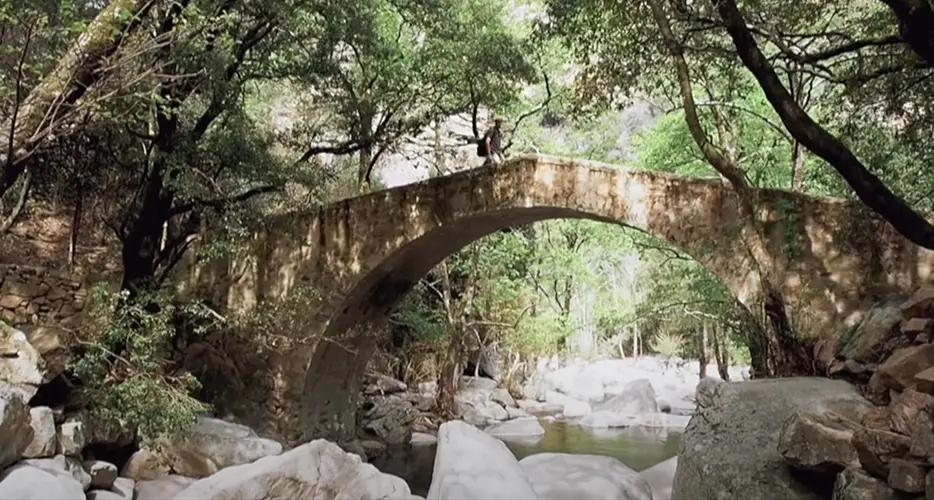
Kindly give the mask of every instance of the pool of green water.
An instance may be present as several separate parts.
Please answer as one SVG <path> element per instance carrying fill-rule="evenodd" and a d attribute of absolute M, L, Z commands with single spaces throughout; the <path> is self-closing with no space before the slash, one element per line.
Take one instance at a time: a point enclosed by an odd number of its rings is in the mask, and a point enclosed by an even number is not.
<path fill-rule="evenodd" d="M 505 442 L 510 450 L 520 459 L 536 453 L 553 452 L 613 456 L 637 472 L 677 455 L 681 432 L 663 429 L 632 428 L 620 429 L 584 429 L 574 423 L 541 420 L 546 432 L 541 440 L 525 442 Z M 397 450 L 372 461 L 373 465 L 384 472 L 398 476 L 407 481 L 414 494 L 425 496 L 431 483 L 436 446 L 432 445 L 415 447 L 407 450 Z"/>

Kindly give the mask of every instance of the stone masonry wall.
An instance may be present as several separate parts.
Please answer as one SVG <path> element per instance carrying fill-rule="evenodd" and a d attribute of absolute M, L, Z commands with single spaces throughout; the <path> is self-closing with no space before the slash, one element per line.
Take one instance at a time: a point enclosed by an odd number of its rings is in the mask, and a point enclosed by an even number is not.
<path fill-rule="evenodd" d="M 52 271 L 42 268 L 19 265 L 0 265 L 0 318 L 15 327 L 30 325 L 53 325 L 66 328 L 77 326 L 80 321 L 80 314 L 85 308 L 88 292 L 85 286 L 66 274 Z"/>

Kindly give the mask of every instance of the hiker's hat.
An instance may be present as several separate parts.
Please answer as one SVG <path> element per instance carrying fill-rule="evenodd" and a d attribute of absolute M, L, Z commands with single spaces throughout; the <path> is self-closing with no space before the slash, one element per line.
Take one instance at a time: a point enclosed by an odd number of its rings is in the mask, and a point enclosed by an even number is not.
<path fill-rule="evenodd" d="M 504 121 L 504 119 L 502 115 L 494 115 L 493 121 L 496 122 L 500 122 Z"/>

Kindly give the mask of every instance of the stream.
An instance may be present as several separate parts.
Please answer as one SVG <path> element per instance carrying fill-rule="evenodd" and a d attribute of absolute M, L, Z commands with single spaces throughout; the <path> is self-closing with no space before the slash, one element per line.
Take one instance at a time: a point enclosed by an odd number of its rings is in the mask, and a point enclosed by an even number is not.
<path fill-rule="evenodd" d="M 541 440 L 505 442 L 519 460 L 533 454 L 547 452 L 603 455 L 614 457 L 637 472 L 677 455 L 680 438 L 680 432 L 663 429 L 634 428 L 618 429 L 583 429 L 574 423 L 541 419 L 541 423 L 546 432 Z M 435 445 L 421 445 L 410 449 L 393 451 L 372 461 L 373 465 L 383 472 L 400 477 L 407 481 L 413 494 L 426 496 L 432 479 Z"/>

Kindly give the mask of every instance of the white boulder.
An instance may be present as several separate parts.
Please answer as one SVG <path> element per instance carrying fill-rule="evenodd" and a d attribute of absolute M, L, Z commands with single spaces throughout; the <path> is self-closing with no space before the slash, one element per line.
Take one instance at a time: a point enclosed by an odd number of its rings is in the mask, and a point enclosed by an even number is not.
<path fill-rule="evenodd" d="M 3 472 L 0 478 L 0 500 L 85 500 L 85 494 L 83 486 L 67 475 L 54 474 L 46 470 L 24 464 L 18 464 Z"/>
<path fill-rule="evenodd" d="M 201 417 L 185 437 L 164 443 L 163 448 L 168 462 L 176 473 L 187 477 L 200 478 L 209 476 L 227 467 L 249 463 L 264 457 L 277 455 L 282 452 L 282 445 L 278 442 L 260 437 L 249 427 L 209 417 Z"/>
<path fill-rule="evenodd" d="M 539 499 L 620 500 L 653 500 L 651 486 L 647 480 L 615 458 L 606 456 L 558 453 L 541 453 L 526 457 L 519 462 L 529 479 Z"/>
<path fill-rule="evenodd" d="M 454 499 L 466 499 L 470 498 L 496 500 L 531 499 L 537 498 L 535 491 L 513 455 L 503 443 L 480 430 L 462 421 L 454 421 L 443 423 L 439 429 L 433 476 L 427 497 L 428 500 Z"/>
<path fill-rule="evenodd" d="M 310 498 L 325 500 L 339 500 L 351 498 L 364 500 L 412 498 L 409 486 L 400 478 L 382 473 L 370 464 L 361 463 L 359 456 L 345 452 L 336 445 L 324 440 L 315 440 L 279 455 L 267 456 L 252 463 L 227 467 L 209 477 L 197 481 L 175 495 L 175 500 L 196 500 L 240 498 Z"/>

